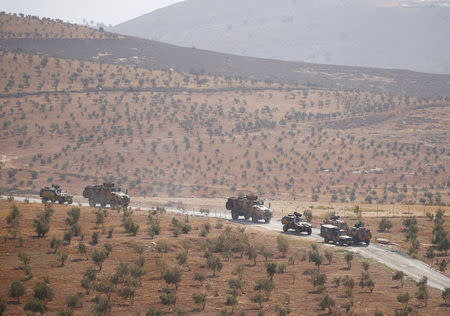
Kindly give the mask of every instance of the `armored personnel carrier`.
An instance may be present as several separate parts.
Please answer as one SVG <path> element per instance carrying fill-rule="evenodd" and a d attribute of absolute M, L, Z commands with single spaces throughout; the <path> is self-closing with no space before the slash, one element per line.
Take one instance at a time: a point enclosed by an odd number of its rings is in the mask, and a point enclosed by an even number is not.
<path fill-rule="evenodd" d="M 343 221 L 339 219 L 341 217 L 338 215 L 333 215 L 329 218 L 331 219 L 324 219 L 323 223 L 333 225 L 338 227 L 341 229 L 346 230 L 348 229 L 348 225 Z"/>
<path fill-rule="evenodd" d="M 116 187 L 114 183 L 104 183 L 101 185 L 92 185 L 86 186 L 83 192 L 83 197 L 89 199 L 89 206 L 94 207 L 98 204 L 105 208 L 108 203 L 112 207 L 119 206 L 123 206 L 127 207 L 131 201 L 127 193 L 122 192 L 120 188 Z"/>
<path fill-rule="evenodd" d="M 311 235 L 312 231 L 312 227 L 310 223 L 306 222 L 302 217 L 302 214 L 298 213 L 299 212 L 295 212 L 293 213 L 283 217 L 281 221 L 283 225 L 283 231 L 287 233 L 287 230 L 292 229 L 296 232 L 298 233 L 305 232 L 309 235 Z"/>
<path fill-rule="evenodd" d="M 232 219 L 238 219 L 241 215 L 246 219 L 252 218 L 252 222 L 256 223 L 260 220 L 263 220 L 267 223 L 269 223 L 272 217 L 272 211 L 264 205 L 263 201 L 258 199 L 257 195 L 247 195 L 242 197 L 231 197 L 227 199 L 226 205 L 226 209 L 231 211 Z"/>
<path fill-rule="evenodd" d="M 354 242 L 353 241 L 352 237 L 348 236 L 345 230 L 341 229 L 338 227 L 333 225 L 327 224 L 322 224 L 321 227 L 320 232 L 320 236 L 324 238 L 324 242 L 328 244 L 331 240 L 334 244 L 339 245 L 346 245 L 346 246 L 350 245 Z"/>
<path fill-rule="evenodd" d="M 67 203 L 72 205 L 73 201 L 73 196 L 68 194 L 66 191 L 61 189 L 59 185 L 52 184 L 51 187 L 45 187 L 40 190 L 40 196 L 42 200 L 42 203 L 52 202 L 53 203 L 57 202 L 61 204 Z"/>
<path fill-rule="evenodd" d="M 361 224 L 356 224 L 356 225 L 347 229 L 347 234 L 351 237 L 352 237 L 354 242 L 356 243 L 361 242 L 365 242 L 368 246 L 370 243 L 370 239 L 371 241 L 372 235 L 370 229 L 362 226 Z"/>

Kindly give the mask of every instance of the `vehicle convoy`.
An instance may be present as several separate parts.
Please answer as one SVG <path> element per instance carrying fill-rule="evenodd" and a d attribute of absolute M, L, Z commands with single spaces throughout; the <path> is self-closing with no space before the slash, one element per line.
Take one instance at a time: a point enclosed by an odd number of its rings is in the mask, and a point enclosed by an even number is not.
<path fill-rule="evenodd" d="M 346 245 L 346 246 L 350 245 L 354 242 L 353 241 L 352 237 L 348 236 L 345 230 L 341 229 L 338 227 L 334 225 L 328 224 L 322 224 L 321 227 L 320 232 L 320 236 L 324 238 L 324 242 L 328 244 L 331 240 L 334 244 L 339 245 Z"/>
<path fill-rule="evenodd" d="M 231 211 L 232 219 L 238 219 L 240 215 L 247 219 L 252 218 L 252 222 L 256 223 L 260 220 L 263 220 L 267 223 L 269 223 L 272 217 L 272 211 L 264 205 L 263 201 L 258 199 L 257 195 L 247 195 L 242 197 L 231 197 L 227 199 L 226 205 L 226 209 Z"/>
<path fill-rule="evenodd" d="M 59 185 L 52 184 L 51 187 L 45 187 L 40 190 L 40 196 L 42 200 L 43 203 L 47 203 L 49 201 L 53 203 L 57 202 L 63 205 L 66 201 L 69 205 L 73 203 L 73 196 L 69 194 L 64 190 L 61 189 Z"/>
<path fill-rule="evenodd" d="M 329 218 L 324 220 L 324 224 L 332 225 L 337 227 L 345 231 L 347 235 L 351 237 L 355 243 L 364 242 L 369 246 L 372 236 L 371 231 L 360 223 L 358 223 L 352 227 L 349 227 L 344 221 L 340 220 L 338 215 L 334 215 Z"/>
<path fill-rule="evenodd" d="M 289 214 L 281 219 L 281 223 L 283 224 L 283 231 L 287 233 L 287 230 L 292 229 L 296 232 L 298 233 L 305 232 L 309 235 L 311 235 L 312 231 L 312 227 L 310 223 L 306 222 L 302 217 L 302 214 L 301 214 L 297 212 L 292 213 L 294 214 Z"/>
<path fill-rule="evenodd" d="M 118 206 L 123 206 L 127 207 L 129 205 L 130 201 L 129 195 L 121 191 L 120 187 L 116 187 L 114 183 L 104 183 L 101 185 L 92 185 L 86 186 L 83 192 L 83 197 L 89 199 L 89 206 L 94 207 L 98 204 L 105 208 L 108 203 L 111 207 Z"/>

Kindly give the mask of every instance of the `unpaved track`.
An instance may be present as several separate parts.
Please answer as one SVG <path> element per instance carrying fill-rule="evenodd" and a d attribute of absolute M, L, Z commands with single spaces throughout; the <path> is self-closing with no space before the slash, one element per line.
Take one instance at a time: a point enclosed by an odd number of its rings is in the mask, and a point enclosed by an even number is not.
<path fill-rule="evenodd" d="M 325 244 L 325 246 L 348 250 L 357 253 L 365 258 L 377 261 L 387 266 L 391 269 L 403 271 L 408 276 L 417 281 L 425 275 L 428 279 L 428 285 L 439 290 L 450 287 L 450 278 L 438 271 L 434 269 L 422 261 L 412 258 L 407 255 L 391 249 L 387 246 L 376 244 L 371 244 L 368 246 L 363 245 L 359 246 L 343 247 Z M 279 219 L 273 218 L 269 224 L 265 224 L 261 223 L 257 224 L 244 220 L 231 220 L 229 213 L 210 213 L 210 217 L 224 218 L 233 222 L 252 227 L 281 233 L 292 238 L 300 238 L 316 242 L 323 242 L 323 238 L 319 236 L 319 229 L 313 228 L 311 236 L 303 235 L 299 236 L 291 232 L 284 233 Z M 167 210 L 171 212 L 184 213 L 191 215 L 205 216 L 198 211 L 184 211 L 168 208 Z M 23 202 L 26 198 L 31 203 L 41 203 L 40 199 L 36 198 L 16 197 L 15 195 L 14 199 Z M 132 206 L 133 209 L 147 210 L 150 208 Z M 88 203 L 78 203 L 84 206 L 88 206 Z M 6 196 L 1 196 L 1 198 L 6 199 Z"/>

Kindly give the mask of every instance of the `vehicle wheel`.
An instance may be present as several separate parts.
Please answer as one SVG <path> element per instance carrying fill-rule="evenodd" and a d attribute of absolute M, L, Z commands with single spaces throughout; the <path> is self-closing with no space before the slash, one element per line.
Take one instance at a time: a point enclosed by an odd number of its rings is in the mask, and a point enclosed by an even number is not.
<path fill-rule="evenodd" d="M 244 217 L 247 221 L 249 218 L 249 216 L 244 216 Z"/>
<path fill-rule="evenodd" d="M 324 238 L 324 242 L 327 243 L 329 243 L 329 240 L 326 238 Z"/>
<path fill-rule="evenodd" d="M 58 200 L 59 205 L 60 204 L 64 204 L 64 200 Z"/>
<path fill-rule="evenodd" d="M 311 235 L 312 233 L 312 229 L 308 229 L 308 232 L 307 230 L 308 235 Z"/>
<path fill-rule="evenodd" d="M 266 218 L 265 221 L 265 223 L 270 223 L 271 218 L 270 220 L 270 218 Z"/>
<path fill-rule="evenodd" d="M 101 202 L 100 204 L 102 208 L 105 208 L 106 207 L 106 203 L 105 202 Z"/>
<path fill-rule="evenodd" d="M 287 232 L 288 228 L 288 225 L 283 225 L 283 231 L 286 232 Z"/>
<path fill-rule="evenodd" d="M 46 204 L 48 201 L 48 199 L 46 198 L 42 198 L 42 203 Z"/>
<path fill-rule="evenodd" d="M 370 240 L 367 240 L 365 241 L 367 246 L 370 244 Z"/>
<path fill-rule="evenodd" d="M 254 223 L 258 223 L 258 218 L 256 216 L 252 216 L 252 222 Z"/>
<path fill-rule="evenodd" d="M 89 206 L 91 207 L 95 207 L 96 206 L 96 202 L 92 199 L 89 199 Z"/>
<path fill-rule="evenodd" d="M 72 204 L 73 202 L 73 200 L 71 199 L 67 201 L 69 203 L 67 204 Z"/>
<path fill-rule="evenodd" d="M 226 208 L 227 210 L 231 210 L 232 206 L 232 202 L 231 201 L 227 201 L 226 204 Z"/>
<path fill-rule="evenodd" d="M 233 220 L 237 220 L 239 218 L 239 214 L 237 212 L 233 211 L 232 210 L 231 215 Z"/>

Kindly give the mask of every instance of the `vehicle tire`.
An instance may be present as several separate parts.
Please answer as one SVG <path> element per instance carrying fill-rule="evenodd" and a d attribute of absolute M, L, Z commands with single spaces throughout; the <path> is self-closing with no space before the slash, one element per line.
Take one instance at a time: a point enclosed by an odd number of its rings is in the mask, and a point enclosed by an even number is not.
<path fill-rule="evenodd" d="M 226 204 L 226 208 L 227 210 L 231 210 L 232 208 L 232 204 L 234 204 L 230 201 L 227 201 Z"/>
<path fill-rule="evenodd" d="M 248 216 L 244 216 L 244 217 L 247 221 L 250 217 Z"/>
<path fill-rule="evenodd" d="M 258 223 L 258 218 L 256 216 L 252 216 L 252 222 L 254 223 Z"/>
<path fill-rule="evenodd" d="M 265 223 L 270 223 L 271 219 L 272 218 L 265 218 Z"/>
<path fill-rule="evenodd" d="M 324 243 L 329 243 L 329 240 L 326 238 L 324 238 Z"/>
<path fill-rule="evenodd" d="M 72 198 L 71 200 L 70 198 L 67 202 L 69 203 L 67 204 L 72 204 L 73 202 Z"/>
<path fill-rule="evenodd" d="M 47 198 L 42 198 L 42 203 L 45 204 L 49 201 L 48 200 Z"/>
<path fill-rule="evenodd" d="M 233 220 L 237 220 L 239 218 L 239 214 L 235 211 L 231 211 L 231 215 Z"/>
<path fill-rule="evenodd" d="M 96 205 L 96 204 L 95 200 L 91 199 L 89 199 L 89 206 L 91 207 L 95 207 Z"/>
<path fill-rule="evenodd" d="M 288 228 L 288 225 L 283 225 L 283 231 L 286 232 L 287 232 Z"/>
<path fill-rule="evenodd" d="M 105 203 L 107 202 L 101 202 L 100 204 L 102 208 L 105 208 L 107 204 Z"/>
<path fill-rule="evenodd" d="M 370 240 L 366 240 L 365 242 L 367 246 L 370 244 Z"/>
<path fill-rule="evenodd" d="M 58 200 L 59 205 L 60 204 L 64 204 L 64 200 Z"/>
<path fill-rule="evenodd" d="M 309 236 L 310 235 L 312 234 L 312 230 L 310 227 L 307 232 Z"/>

